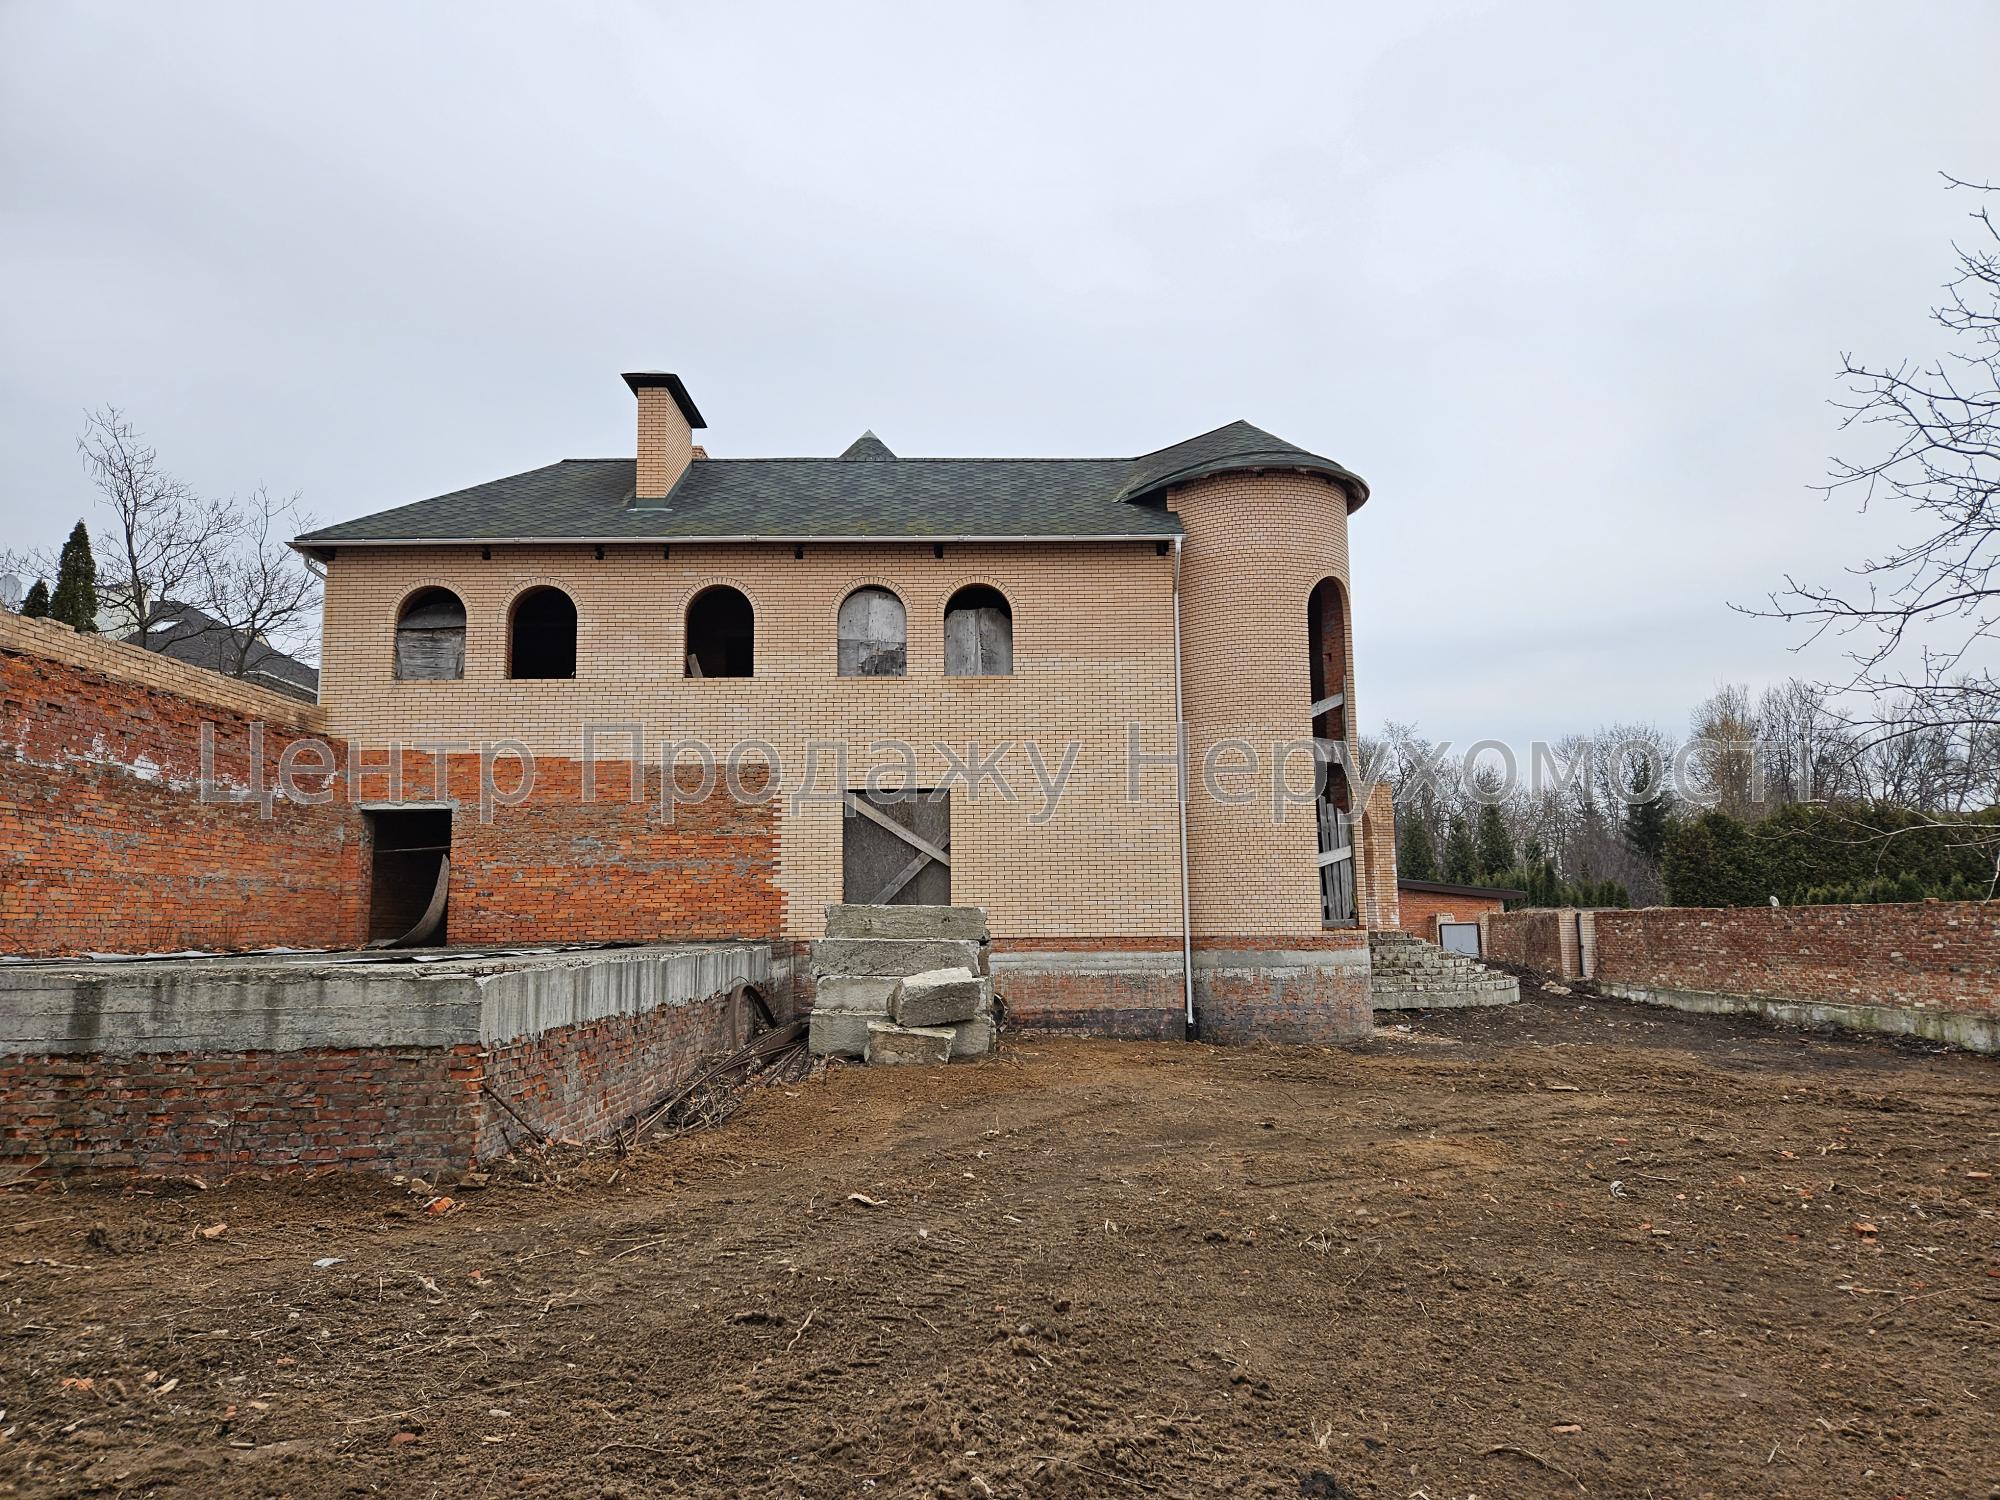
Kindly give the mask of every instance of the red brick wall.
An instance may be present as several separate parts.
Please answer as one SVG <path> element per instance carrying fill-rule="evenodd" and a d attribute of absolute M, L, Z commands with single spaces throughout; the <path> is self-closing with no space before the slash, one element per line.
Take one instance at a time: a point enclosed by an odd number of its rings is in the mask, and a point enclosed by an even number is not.
<path fill-rule="evenodd" d="M 1303 938 L 1197 938 L 1195 980 L 1198 1025 L 1201 1040 L 1233 1044 L 1268 1043 L 1327 1044 L 1367 1036 L 1373 1023 L 1366 932 L 1358 927 L 1328 930 Z M 1204 965 L 1204 950 L 1220 964 Z"/>
<path fill-rule="evenodd" d="M 266 819 L 253 804 L 200 801 L 201 725 L 213 724 L 215 775 L 225 785 L 276 787 L 279 758 L 294 741 L 312 738 L 313 709 L 140 651 L 0 615 L 0 951 L 23 956 L 354 944 L 366 939 L 366 837 L 362 818 L 351 806 L 273 801 Z M 252 743 L 254 722 L 264 723 L 261 747 Z"/>
<path fill-rule="evenodd" d="M 331 1169 L 432 1174 L 498 1156 L 528 1133 L 483 1090 L 490 1090 L 539 1130 L 556 1139 L 601 1140 L 631 1115 L 692 1076 L 708 1057 L 734 1050 L 739 1013 L 726 995 L 699 1002 L 588 1022 L 493 1046 L 309 1049 L 282 1052 L 186 1053 L 117 1057 L 95 1054 L 0 1057 L 0 1162 L 56 1177 L 76 1172 L 199 1173 L 216 1179 L 234 1172 Z"/>
<path fill-rule="evenodd" d="M 785 902 L 777 883 L 780 800 L 741 802 L 719 781 L 702 800 L 676 802 L 670 822 L 661 810 L 659 769 L 643 772 L 640 800 L 633 801 L 630 764 L 599 761 L 588 801 L 583 796 L 583 763 L 572 759 L 537 757 L 531 794 L 516 806 L 494 805 L 490 821 L 480 820 L 482 763 L 475 753 L 449 756 L 444 790 L 458 802 L 452 821 L 448 938 L 453 944 L 773 937 L 785 930 Z M 442 797 L 434 758 L 406 753 L 399 800 L 426 802 Z M 361 797 L 372 803 L 389 800 L 387 757 L 362 754 Z M 488 775 L 504 797 L 520 786 L 521 766 L 502 756 Z M 688 766 L 676 778 L 683 797 L 700 793 L 700 772 Z M 754 768 L 743 777 L 746 794 L 763 784 Z"/>
<path fill-rule="evenodd" d="M 212 1174 L 290 1168 L 431 1171 L 469 1161 L 477 1129 L 479 1049 L 318 1049 L 289 1052 L 160 1054 L 116 1059 L 98 1054 L 0 1057 L 0 1159 L 54 1176 L 73 1171 Z"/>
<path fill-rule="evenodd" d="M 692 1077 L 705 1059 L 734 1051 L 747 1037 L 739 1033 L 740 1015 L 724 996 L 703 1003 L 661 1008 L 642 1015 L 608 1017 L 501 1044 L 487 1053 L 483 1082 L 527 1122 L 551 1137 L 589 1141 L 607 1137 L 628 1119 Z M 490 1102 L 478 1140 L 481 1157 L 500 1155 L 525 1134 L 521 1124 Z"/>
<path fill-rule="evenodd" d="M 1438 939 L 1437 923 L 1439 918 L 1456 922 L 1476 922 L 1483 914 L 1500 914 L 1504 909 L 1503 899 L 1460 896 L 1418 891 L 1403 887 L 1400 892 L 1400 928 L 1433 943 Z"/>
<path fill-rule="evenodd" d="M 1843 1004 L 1935 1009 L 1991 1014 L 2000 1011 L 2000 903 L 1921 903 L 1725 909 L 1666 908 L 1596 912 L 1596 979 L 1610 983 Z"/>
<path fill-rule="evenodd" d="M 1574 929 L 1575 913 L 1569 910 L 1537 909 L 1489 914 L 1481 919 L 1483 956 L 1500 961 L 1521 965 L 1549 975 L 1576 977 Z"/>

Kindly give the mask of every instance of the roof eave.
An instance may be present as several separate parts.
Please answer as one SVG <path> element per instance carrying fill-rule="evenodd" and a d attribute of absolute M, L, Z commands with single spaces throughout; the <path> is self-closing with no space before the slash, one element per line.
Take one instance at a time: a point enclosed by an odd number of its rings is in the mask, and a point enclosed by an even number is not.
<path fill-rule="evenodd" d="M 1359 509 L 1369 497 L 1369 487 L 1361 478 L 1337 463 L 1308 454 L 1272 452 L 1206 460 L 1152 479 L 1119 495 L 1118 500 L 1133 503 L 1199 480 L 1232 473 L 1281 470 L 1313 474 L 1326 478 L 1344 492 L 1349 515 Z"/>
<path fill-rule="evenodd" d="M 368 538 L 303 536 L 287 544 L 298 553 L 315 556 L 343 547 L 543 545 L 591 545 L 732 544 L 755 543 L 794 545 L 809 543 L 869 544 L 1008 543 L 1166 542 L 1183 535 L 1178 523 L 1170 530 L 1142 532 L 1010 533 L 952 533 L 826 534 L 803 532 L 756 534 L 699 534 L 435 537 L 431 538 L 372 537 Z"/>

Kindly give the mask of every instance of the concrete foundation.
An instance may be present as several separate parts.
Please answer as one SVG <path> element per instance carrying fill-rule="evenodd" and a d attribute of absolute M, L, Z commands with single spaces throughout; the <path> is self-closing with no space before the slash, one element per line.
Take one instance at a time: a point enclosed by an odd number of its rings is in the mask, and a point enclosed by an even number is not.
<path fill-rule="evenodd" d="M 453 955 L 450 951 L 275 955 L 103 962 L 47 962 L 0 966 L 0 1055 L 95 1053 L 111 1057 L 184 1052 L 280 1052 L 319 1048 L 444 1047 L 494 1044 L 563 1027 L 705 999 L 743 984 L 776 989 L 769 943 L 667 945 Z"/>
<path fill-rule="evenodd" d="M 1753 1014 L 1779 1023 L 1807 1027 L 1838 1027 L 1851 1030 L 1920 1038 L 1983 1053 L 2000 1054 L 2000 1015 L 1982 1015 L 1958 1011 L 1848 1004 L 1599 981 L 1596 986 L 1602 993 L 1637 1002 L 1705 1014 Z"/>
<path fill-rule="evenodd" d="M 604 1137 L 711 1057 L 747 1040 L 752 1014 L 741 993 L 754 988 L 777 1015 L 789 1011 L 788 966 L 764 943 L 720 943 L 560 951 L 309 954 L 108 963 L 41 963 L 0 966 L 0 1163 L 42 1170 L 236 1171 L 328 1166 L 433 1173 L 469 1166 L 533 1134 L 586 1141 Z"/>
<path fill-rule="evenodd" d="M 1195 949 L 1193 971 L 1198 1035 L 1205 1041 L 1235 1044 L 1262 1042 L 1309 1044 L 1337 1043 L 1367 1036 L 1372 1030 L 1369 951 L 1357 932 L 1355 946 L 1320 949 Z"/>

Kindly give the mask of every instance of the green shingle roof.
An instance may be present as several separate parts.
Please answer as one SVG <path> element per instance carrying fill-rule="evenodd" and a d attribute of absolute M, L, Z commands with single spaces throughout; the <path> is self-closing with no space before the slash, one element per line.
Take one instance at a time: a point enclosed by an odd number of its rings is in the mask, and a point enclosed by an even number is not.
<path fill-rule="evenodd" d="M 639 541 L 715 538 L 823 539 L 993 537 L 1171 537 L 1182 527 L 1162 502 L 1168 486 L 1247 467 L 1297 469 L 1323 474 L 1347 489 L 1349 510 L 1366 498 L 1366 486 L 1339 465 L 1239 422 L 1141 458 L 1067 459 L 897 458 L 870 432 L 839 458 L 702 459 L 693 462 L 665 501 L 636 502 L 634 459 L 571 459 L 313 531 L 297 539 L 304 548 L 356 543 L 522 540 Z"/>

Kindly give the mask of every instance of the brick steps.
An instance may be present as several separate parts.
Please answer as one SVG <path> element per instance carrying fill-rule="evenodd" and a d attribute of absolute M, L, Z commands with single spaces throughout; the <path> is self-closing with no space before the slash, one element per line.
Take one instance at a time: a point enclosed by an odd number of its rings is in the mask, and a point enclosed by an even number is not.
<path fill-rule="evenodd" d="M 1376 1010 L 1447 1008 L 1512 1004 L 1519 1000 L 1519 983 L 1511 976 L 1490 969 L 1468 957 L 1447 951 L 1397 929 L 1369 933 L 1371 964 L 1371 1005 Z"/>

